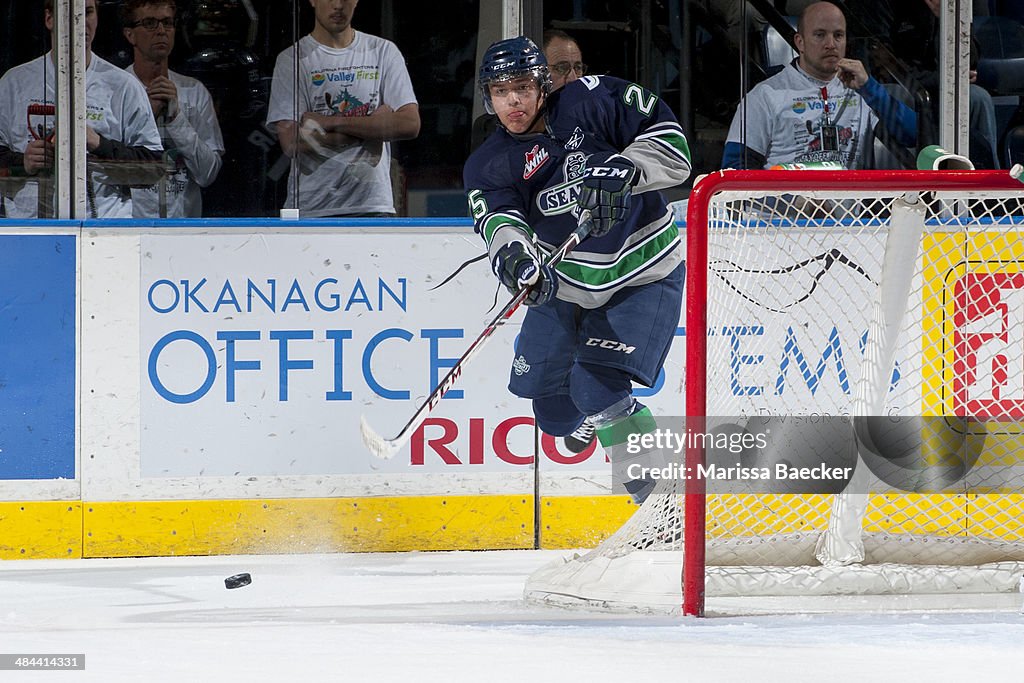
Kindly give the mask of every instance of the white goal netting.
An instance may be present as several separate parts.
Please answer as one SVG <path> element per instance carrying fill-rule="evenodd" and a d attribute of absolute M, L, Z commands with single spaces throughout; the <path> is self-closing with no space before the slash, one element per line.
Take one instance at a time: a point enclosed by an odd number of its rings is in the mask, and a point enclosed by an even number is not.
<path fill-rule="evenodd" d="M 684 520 L 685 481 L 666 479 L 623 527 L 594 550 L 540 570 L 527 582 L 527 599 L 629 609 L 661 609 L 681 604 L 683 556 L 700 562 L 694 544 L 703 544 L 706 595 L 831 595 L 1017 591 L 1024 568 L 1024 321 L 1024 186 L 997 172 L 733 172 L 716 175 L 693 192 L 687 229 L 688 258 L 687 305 L 687 336 L 701 335 L 687 346 L 687 392 L 697 392 L 686 413 L 746 427 L 771 422 L 773 436 L 754 461 L 769 466 L 820 451 L 822 438 L 856 469 L 841 492 L 730 483 L 722 493 L 709 481 L 703 526 Z M 898 445 L 879 447 L 878 425 L 901 425 Z"/>

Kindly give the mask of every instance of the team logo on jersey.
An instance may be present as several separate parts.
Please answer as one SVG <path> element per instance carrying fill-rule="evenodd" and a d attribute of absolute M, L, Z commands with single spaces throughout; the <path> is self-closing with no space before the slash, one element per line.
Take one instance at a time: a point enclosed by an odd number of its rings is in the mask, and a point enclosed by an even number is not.
<path fill-rule="evenodd" d="M 326 76 L 322 73 L 314 73 L 311 77 L 312 84 L 315 86 L 319 86 L 323 85 L 326 81 Z"/>
<path fill-rule="evenodd" d="M 568 150 L 577 150 L 583 141 L 585 136 L 582 130 L 577 126 L 574 131 L 569 140 L 565 143 L 564 148 Z"/>
<path fill-rule="evenodd" d="M 807 108 L 805 103 L 801 101 L 798 101 L 793 103 L 792 107 L 792 111 L 798 114 L 802 114 Z"/>
<path fill-rule="evenodd" d="M 575 210 L 580 191 L 580 181 L 585 174 L 587 156 L 581 152 L 571 152 L 564 158 L 562 171 L 563 181 L 545 189 L 537 194 L 536 201 L 537 207 L 544 215 L 548 216 L 561 214 Z"/>
<path fill-rule="evenodd" d="M 523 175 L 524 180 L 528 179 L 533 176 L 536 172 L 550 157 L 550 155 L 547 150 L 540 147 L 540 145 L 535 145 L 533 149 L 526 153 L 525 158 L 525 163 Z"/>
<path fill-rule="evenodd" d="M 566 155 L 563 166 L 563 174 L 566 181 L 573 181 L 582 178 L 586 172 L 586 165 L 587 155 L 580 153 L 573 153 Z"/>
<path fill-rule="evenodd" d="M 529 372 L 531 368 L 530 364 L 526 360 L 521 354 L 519 357 L 515 359 L 512 365 L 513 370 L 517 376 L 521 376 Z"/>

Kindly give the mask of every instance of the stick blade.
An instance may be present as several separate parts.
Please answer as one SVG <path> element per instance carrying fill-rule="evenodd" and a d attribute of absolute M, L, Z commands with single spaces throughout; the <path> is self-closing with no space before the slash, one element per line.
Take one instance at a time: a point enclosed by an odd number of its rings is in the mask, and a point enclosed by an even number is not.
<path fill-rule="evenodd" d="M 360 429 L 363 442 L 367 449 L 375 456 L 381 459 L 389 459 L 393 457 L 400 447 L 399 443 L 393 440 L 389 440 L 382 437 L 370 426 L 365 417 L 360 415 Z"/>

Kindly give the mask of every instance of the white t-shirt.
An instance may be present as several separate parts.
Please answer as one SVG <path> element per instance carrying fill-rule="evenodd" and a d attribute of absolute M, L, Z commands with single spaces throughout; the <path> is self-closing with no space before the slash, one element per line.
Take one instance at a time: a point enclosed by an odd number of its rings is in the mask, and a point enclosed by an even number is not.
<path fill-rule="evenodd" d="M 811 77 L 790 63 L 779 73 L 755 86 L 741 102 L 730 126 L 727 141 L 745 144 L 748 148 L 765 156 L 765 168 L 785 163 L 838 162 L 848 169 L 862 168 L 867 146 L 871 144 L 871 133 L 877 121 L 877 116 L 858 92 L 845 86 L 837 77 L 826 83 Z M 830 121 L 837 128 L 838 148 L 833 150 L 822 149 L 821 128 L 824 121 L 824 100 L 820 89 L 827 86 Z M 744 115 L 746 119 L 746 138 L 744 142 L 741 130 Z"/>
<path fill-rule="evenodd" d="M 142 146 L 155 151 L 162 151 L 160 138 L 144 88 L 138 80 L 112 64 L 92 53 L 86 72 L 86 123 L 102 137 L 131 146 Z M 55 122 L 53 117 L 33 116 L 27 118 L 28 106 L 34 104 L 55 105 L 54 85 L 56 78 L 51 53 L 12 68 L 0 80 L 0 144 L 22 154 L 33 139 L 28 126 L 49 128 L 43 134 L 49 134 Z M 94 171 L 87 180 L 89 215 L 102 218 L 117 217 L 132 218 L 131 196 L 126 185 L 114 185 L 109 177 Z M 35 218 L 38 210 L 38 183 L 30 180 L 16 189 L 7 184 L 5 203 L 8 218 Z"/>
<path fill-rule="evenodd" d="M 347 116 L 369 116 L 383 103 L 394 109 L 417 102 L 402 54 L 392 42 L 376 36 L 356 31 L 352 43 L 344 49 L 329 48 L 307 35 L 298 42 L 298 111 L 294 110 L 295 72 L 295 44 L 278 55 L 274 73 L 267 122 L 272 126 L 279 121 L 301 121 L 303 112 Z M 325 158 L 303 155 L 292 163 L 286 207 L 299 206 L 301 216 L 319 216 L 384 212 L 395 212 L 390 176 L 391 144 L 377 141 L 364 141 L 345 148 Z M 296 178 L 299 186 L 297 205 L 293 189 Z"/>
<path fill-rule="evenodd" d="M 167 121 L 165 114 L 156 119 L 168 164 L 174 163 L 174 172 L 169 174 L 165 182 L 166 217 L 200 217 L 202 213 L 201 188 L 209 186 L 216 178 L 222 165 L 221 155 L 226 151 L 210 93 L 199 80 L 168 70 L 168 77 L 177 88 L 179 111 L 172 121 Z M 146 188 L 132 188 L 133 213 L 134 217 L 159 217 L 159 185 Z M 135 76 L 134 65 L 129 65 L 125 70 Z"/>

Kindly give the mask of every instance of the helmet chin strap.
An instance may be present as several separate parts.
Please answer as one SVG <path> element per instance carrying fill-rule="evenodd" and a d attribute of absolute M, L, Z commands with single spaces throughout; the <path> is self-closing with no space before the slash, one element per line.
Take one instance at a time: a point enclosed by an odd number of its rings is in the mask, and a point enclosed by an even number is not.
<path fill-rule="evenodd" d="M 538 110 L 527 132 L 533 134 L 544 132 L 546 128 L 546 95 L 541 91 Z"/>

